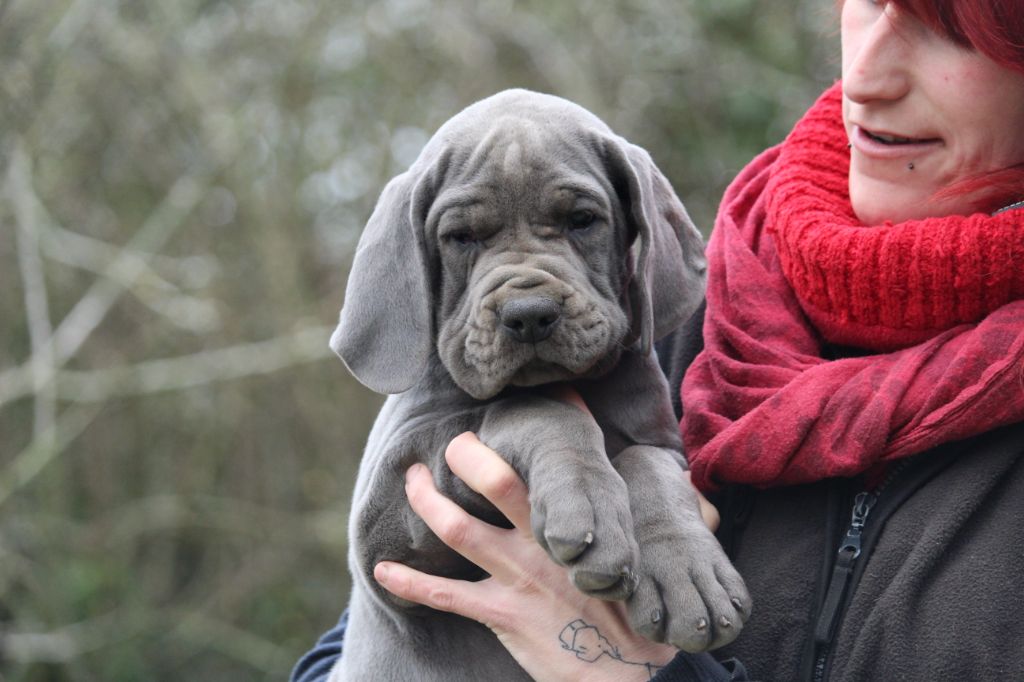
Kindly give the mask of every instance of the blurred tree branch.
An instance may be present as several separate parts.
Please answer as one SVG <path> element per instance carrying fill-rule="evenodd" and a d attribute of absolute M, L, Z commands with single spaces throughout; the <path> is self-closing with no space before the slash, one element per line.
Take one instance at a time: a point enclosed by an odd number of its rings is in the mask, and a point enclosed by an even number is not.
<path fill-rule="evenodd" d="M 205 177 L 190 174 L 180 178 L 170 189 L 165 198 L 106 269 L 108 276 L 100 279 L 91 286 L 63 319 L 53 334 L 34 349 L 28 362 L 21 367 L 7 370 L 0 374 L 0 386 L 19 383 L 20 376 L 27 372 L 33 376 L 35 386 L 45 385 L 54 380 L 55 373 L 75 354 L 125 291 L 126 285 L 134 284 L 145 272 L 146 254 L 160 249 L 200 200 L 209 182 Z"/>
<path fill-rule="evenodd" d="M 31 186 L 31 161 L 20 138 L 16 138 L 12 149 L 7 182 L 7 193 L 14 206 L 17 228 L 16 232 L 18 257 L 32 356 L 39 359 L 31 364 L 34 405 L 33 440 L 42 448 L 52 448 L 57 436 L 53 429 L 57 410 L 55 389 L 49 378 L 56 372 L 52 346 L 46 343 L 53 333 L 50 317 L 47 289 L 39 245 L 39 226 Z"/>
<path fill-rule="evenodd" d="M 68 408 L 51 424 L 45 432 L 35 439 L 10 462 L 0 474 L 0 507 L 6 502 L 12 494 L 33 481 L 44 468 L 64 451 L 66 447 L 86 429 L 99 413 L 100 408 L 96 406 Z"/>
<path fill-rule="evenodd" d="M 275 643 L 246 630 L 229 624 L 199 610 L 179 609 L 162 609 L 144 613 L 126 608 L 121 608 L 102 615 L 45 632 L 4 632 L 0 653 L 6 660 L 19 663 L 48 662 L 64 663 L 72 661 L 88 652 L 110 646 L 113 642 L 135 638 L 143 634 L 167 632 L 166 636 L 217 649 L 253 670 L 286 674 L 294 661 L 290 653 Z"/>
<path fill-rule="evenodd" d="M 259 636 L 252 632 L 215 618 L 199 610 L 174 614 L 173 622 L 179 623 L 171 632 L 172 636 L 185 640 L 195 645 L 210 647 L 227 655 L 252 670 L 283 676 L 288 673 L 295 662 L 293 655 L 275 642 Z"/>
<path fill-rule="evenodd" d="M 333 355 L 326 343 L 333 328 L 325 326 L 312 326 L 266 341 L 246 343 L 174 358 L 150 360 L 133 365 L 85 371 L 60 370 L 57 388 L 59 397 L 64 400 L 83 403 L 102 403 L 113 398 L 177 390 L 274 372 L 298 364 L 323 359 Z M 7 371 L 0 385 L 0 406 L 33 393 L 31 365 Z"/>
<path fill-rule="evenodd" d="M 160 254 L 138 254 L 115 246 L 101 240 L 71 231 L 57 224 L 35 194 L 30 183 L 24 183 L 16 192 L 18 202 L 26 206 L 26 210 L 34 212 L 38 243 L 47 258 L 98 275 L 115 279 L 122 288 L 174 326 L 194 332 L 208 332 L 219 323 L 219 316 L 213 302 L 182 293 L 181 286 L 195 287 L 207 284 L 209 275 L 219 267 L 212 257 L 191 256 L 176 258 Z M 128 280 L 123 269 L 112 268 L 111 264 L 119 257 L 129 260 L 139 273 L 137 282 Z M 180 284 L 171 283 L 158 270 L 170 271 Z M 194 272 L 201 268 L 206 274 Z"/>

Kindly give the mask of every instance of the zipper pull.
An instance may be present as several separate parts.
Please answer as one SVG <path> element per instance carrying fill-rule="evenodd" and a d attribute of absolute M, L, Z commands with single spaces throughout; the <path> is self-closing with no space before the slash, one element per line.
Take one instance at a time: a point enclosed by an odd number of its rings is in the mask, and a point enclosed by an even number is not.
<path fill-rule="evenodd" d="M 866 492 L 861 492 L 855 498 L 850 525 L 839 547 L 833 572 L 819 616 L 815 626 L 814 635 L 817 644 L 827 644 L 832 641 L 837 623 L 840 609 L 843 603 L 856 560 L 860 556 L 862 532 L 869 514 L 877 499 L 876 495 Z"/>
<path fill-rule="evenodd" d="M 856 496 L 853 509 L 851 523 L 839 549 L 841 555 L 845 550 L 854 552 L 851 559 L 855 559 L 861 554 L 861 541 L 862 533 L 867 517 L 875 503 L 877 497 L 871 493 L 861 492 Z"/>

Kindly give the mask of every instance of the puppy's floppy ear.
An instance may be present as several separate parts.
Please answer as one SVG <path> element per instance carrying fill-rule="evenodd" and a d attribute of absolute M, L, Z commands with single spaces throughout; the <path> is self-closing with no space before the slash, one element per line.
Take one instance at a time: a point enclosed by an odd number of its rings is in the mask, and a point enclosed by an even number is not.
<path fill-rule="evenodd" d="M 636 236 L 630 250 L 634 273 L 629 284 L 629 297 L 633 315 L 634 335 L 639 336 L 642 352 L 648 353 L 653 343 L 684 322 L 696 309 L 703 299 L 706 269 L 703 240 L 668 181 L 656 166 L 646 151 L 619 138 L 608 140 L 607 150 L 612 169 L 617 175 L 619 196 Z"/>
<path fill-rule="evenodd" d="M 330 346 L 360 382 L 378 393 L 400 393 L 412 387 L 425 370 L 432 346 L 433 293 L 428 285 L 427 251 L 424 242 L 423 223 L 434 193 L 432 173 L 414 168 L 392 179 L 384 189 L 357 245 L 338 325 L 330 340 Z"/>

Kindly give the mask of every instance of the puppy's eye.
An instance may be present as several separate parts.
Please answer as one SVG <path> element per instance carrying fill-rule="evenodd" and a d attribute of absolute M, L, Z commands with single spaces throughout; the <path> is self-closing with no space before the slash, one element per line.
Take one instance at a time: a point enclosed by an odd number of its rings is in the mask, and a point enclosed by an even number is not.
<path fill-rule="evenodd" d="M 583 230 L 591 226 L 596 219 L 596 215 L 591 210 L 582 209 L 571 212 L 569 216 L 569 226 L 571 230 Z"/>
<path fill-rule="evenodd" d="M 469 230 L 459 230 L 450 233 L 445 236 L 447 240 L 459 246 L 466 247 L 477 243 L 478 241 L 473 233 Z"/>

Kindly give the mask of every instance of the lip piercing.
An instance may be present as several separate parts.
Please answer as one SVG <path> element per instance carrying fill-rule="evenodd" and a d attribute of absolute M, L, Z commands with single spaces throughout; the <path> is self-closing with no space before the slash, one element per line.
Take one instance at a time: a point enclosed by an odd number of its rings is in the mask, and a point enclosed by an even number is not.
<path fill-rule="evenodd" d="M 907 164 L 907 169 L 911 171 L 914 170 L 915 166 L 916 165 L 912 162 L 911 162 Z"/>

